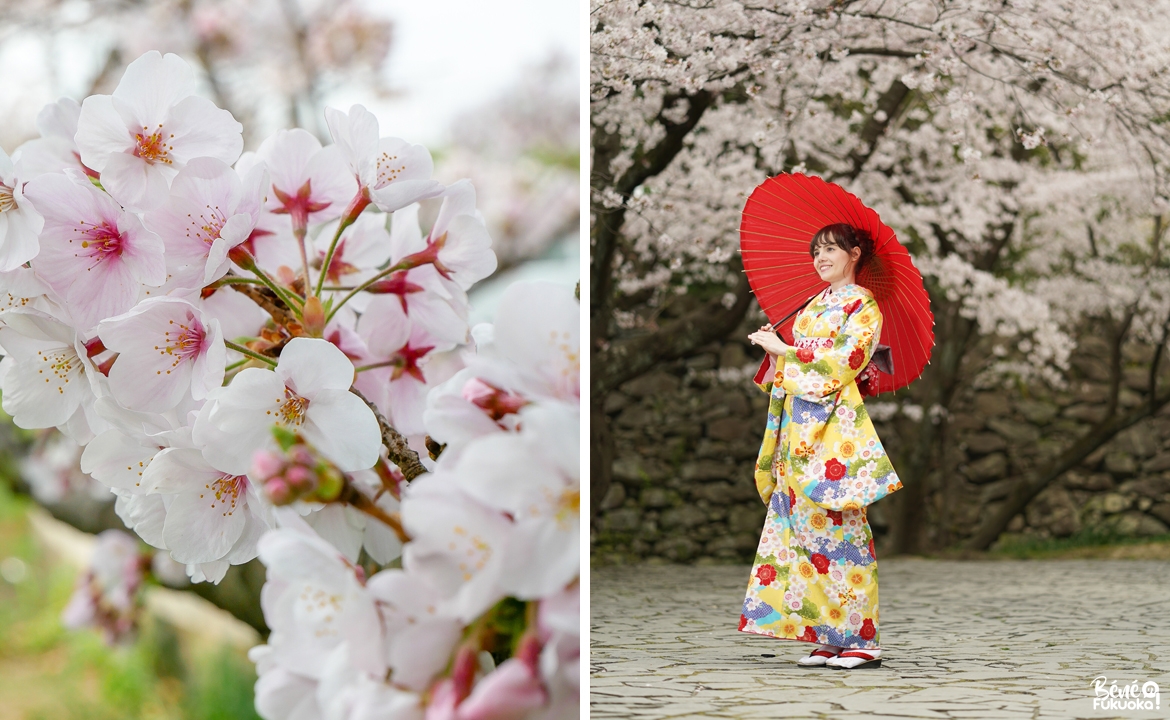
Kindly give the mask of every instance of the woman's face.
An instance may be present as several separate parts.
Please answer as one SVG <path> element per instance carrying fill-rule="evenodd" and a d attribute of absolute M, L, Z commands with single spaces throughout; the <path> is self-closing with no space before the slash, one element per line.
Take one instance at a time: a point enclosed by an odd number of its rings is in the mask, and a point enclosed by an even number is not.
<path fill-rule="evenodd" d="M 860 253 L 860 248 L 855 248 L 852 254 L 832 243 L 824 243 L 815 249 L 813 255 L 813 264 L 821 280 L 830 284 L 835 284 L 852 276 L 855 262 Z"/>

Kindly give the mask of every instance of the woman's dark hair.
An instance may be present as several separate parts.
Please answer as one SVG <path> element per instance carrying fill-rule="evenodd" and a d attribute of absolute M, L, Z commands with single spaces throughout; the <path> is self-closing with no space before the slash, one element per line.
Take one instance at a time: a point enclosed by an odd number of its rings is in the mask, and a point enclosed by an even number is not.
<path fill-rule="evenodd" d="M 810 241 L 809 250 L 810 256 L 815 256 L 815 252 L 818 247 L 831 244 L 836 246 L 851 254 L 853 248 L 861 248 L 861 253 L 854 269 L 855 273 L 860 271 L 872 256 L 874 251 L 874 243 L 868 232 L 854 227 L 845 223 L 835 223 L 827 226 L 819 230 Z"/>

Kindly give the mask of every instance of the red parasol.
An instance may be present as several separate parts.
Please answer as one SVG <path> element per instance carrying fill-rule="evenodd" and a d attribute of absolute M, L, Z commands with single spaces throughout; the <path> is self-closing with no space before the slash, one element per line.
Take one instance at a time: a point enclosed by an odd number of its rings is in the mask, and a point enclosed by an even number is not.
<path fill-rule="evenodd" d="M 920 376 L 929 359 L 933 345 L 933 317 L 921 275 L 892 229 L 882 223 L 875 211 L 865 206 L 858 198 L 837 185 L 815 177 L 798 174 L 783 174 L 766 180 L 753 191 L 744 208 L 740 231 L 743 262 L 751 287 L 762 309 L 773 323 L 785 319 L 780 328 L 789 339 L 795 312 L 804 306 L 810 297 L 827 287 L 814 269 L 808 248 L 814 234 L 829 224 L 846 223 L 868 232 L 874 243 L 874 254 L 855 280 L 873 293 L 883 315 L 880 343 L 891 347 L 894 374 L 878 373 L 876 383 L 871 384 L 874 394 L 900 389 Z"/>

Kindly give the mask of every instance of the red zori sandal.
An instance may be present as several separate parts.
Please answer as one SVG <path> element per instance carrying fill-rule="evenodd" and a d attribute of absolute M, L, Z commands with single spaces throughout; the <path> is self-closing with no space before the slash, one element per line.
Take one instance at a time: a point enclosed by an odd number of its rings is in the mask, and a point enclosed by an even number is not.
<path fill-rule="evenodd" d="M 826 666 L 841 669 L 876 668 L 881 667 L 880 649 L 865 650 L 849 649 L 843 651 L 836 656 L 825 661 Z"/>

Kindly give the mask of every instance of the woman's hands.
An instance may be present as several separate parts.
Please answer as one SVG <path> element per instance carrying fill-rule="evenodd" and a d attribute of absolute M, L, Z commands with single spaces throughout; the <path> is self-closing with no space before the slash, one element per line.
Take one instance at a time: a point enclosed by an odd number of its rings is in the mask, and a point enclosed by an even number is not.
<path fill-rule="evenodd" d="M 776 356 L 782 355 L 788 350 L 789 346 L 785 343 L 774 333 L 774 329 L 772 324 L 768 323 L 760 327 L 758 331 L 753 333 L 748 336 L 753 345 L 758 345 L 771 355 Z"/>

